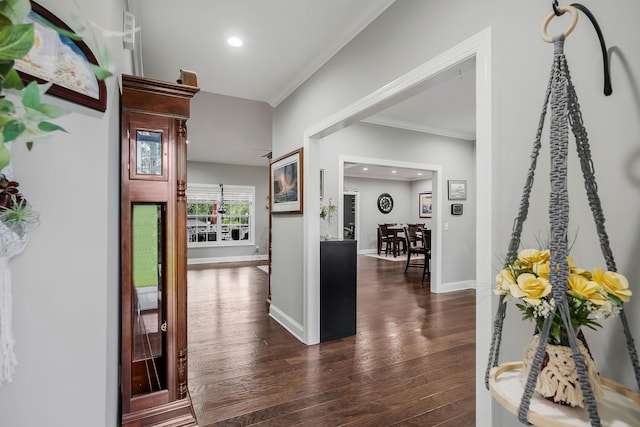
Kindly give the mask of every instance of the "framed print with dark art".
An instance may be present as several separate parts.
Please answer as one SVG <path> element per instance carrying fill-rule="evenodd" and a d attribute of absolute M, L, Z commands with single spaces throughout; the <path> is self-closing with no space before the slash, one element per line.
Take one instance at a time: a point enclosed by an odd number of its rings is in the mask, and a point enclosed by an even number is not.
<path fill-rule="evenodd" d="M 448 180 L 448 200 L 466 200 L 467 196 L 467 184 L 466 180 Z"/>
<path fill-rule="evenodd" d="M 301 148 L 285 155 L 273 161 L 270 165 L 271 187 L 271 209 L 272 213 L 303 213 L 303 149 Z"/>
<path fill-rule="evenodd" d="M 51 25 L 58 27 L 73 34 L 73 30 L 57 17 L 46 9 L 31 0 L 32 9 L 24 23 L 34 23 L 34 45 L 27 55 L 21 59 L 15 61 L 14 67 L 26 84 L 34 80 L 40 83 L 49 82 L 53 83 L 46 93 L 84 106 L 104 112 L 106 108 L 106 86 L 104 81 L 98 80 L 92 69 L 92 65 L 98 66 L 97 60 L 86 44 L 81 40 L 75 40 L 66 35 L 58 33 Z"/>
<path fill-rule="evenodd" d="M 432 218 L 432 192 L 423 192 L 419 194 L 419 218 Z"/>

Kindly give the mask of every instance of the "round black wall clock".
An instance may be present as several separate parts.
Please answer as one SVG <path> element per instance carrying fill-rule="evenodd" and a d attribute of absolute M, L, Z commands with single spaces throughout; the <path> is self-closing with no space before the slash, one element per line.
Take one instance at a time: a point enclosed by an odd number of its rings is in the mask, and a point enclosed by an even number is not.
<path fill-rule="evenodd" d="M 386 193 L 382 193 L 378 198 L 377 203 L 378 208 L 382 213 L 387 214 L 393 209 L 393 200 L 390 194 Z"/>

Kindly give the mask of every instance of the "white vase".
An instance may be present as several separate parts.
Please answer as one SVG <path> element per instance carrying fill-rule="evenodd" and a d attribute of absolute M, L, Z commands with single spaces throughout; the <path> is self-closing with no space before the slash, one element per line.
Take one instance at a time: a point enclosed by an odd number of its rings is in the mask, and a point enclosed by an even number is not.
<path fill-rule="evenodd" d="M 327 228 L 327 230 L 324 236 L 325 240 L 330 240 L 331 236 L 330 232 Z"/>

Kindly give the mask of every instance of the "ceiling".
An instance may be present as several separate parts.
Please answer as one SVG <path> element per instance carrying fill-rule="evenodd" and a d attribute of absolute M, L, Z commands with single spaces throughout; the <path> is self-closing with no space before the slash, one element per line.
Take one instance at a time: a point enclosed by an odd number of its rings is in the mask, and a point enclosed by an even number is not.
<path fill-rule="evenodd" d="M 393 0 L 191 0 L 180 2 L 173 0 L 130 0 L 140 30 L 142 70 L 145 77 L 166 81 L 176 81 L 180 69 L 196 71 L 201 91 L 250 101 L 251 109 L 259 101 L 274 108 L 395 1 Z M 422 93 L 365 120 L 372 123 L 471 140 L 475 139 L 475 63 L 472 59 L 443 73 Z M 240 120 L 235 124 L 225 123 L 225 141 L 235 131 L 240 136 L 231 144 L 212 144 L 218 139 L 209 125 L 204 139 L 209 145 L 189 148 L 190 160 L 265 166 L 264 153 L 270 149 L 270 135 L 263 142 L 247 136 L 247 123 Z M 244 39 L 244 45 L 238 49 L 227 45 L 226 40 L 230 35 L 237 35 Z M 194 135 L 198 126 L 190 120 L 190 144 L 201 144 Z M 192 151 L 198 154 L 196 159 L 191 157 Z"/>

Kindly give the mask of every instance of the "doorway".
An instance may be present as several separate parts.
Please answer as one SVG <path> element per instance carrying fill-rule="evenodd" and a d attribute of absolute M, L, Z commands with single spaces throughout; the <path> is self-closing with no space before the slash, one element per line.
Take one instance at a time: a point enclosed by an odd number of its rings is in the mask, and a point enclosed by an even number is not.
<path fill-rule="evenodd" d="M 315 201 L 319 199 L 319 145 L 324 137 L 418 93 L 422 85 L 443 71 L 472 57 L 476 57 L 476 188 L 483 188 L 483 197 L 477 198 L 476 235 L 476 283 L 477 289 L 490 287 L 492 282 L 492 225 L 491 220 L 492 180 L 491 176 L 492 162 L 492 95 L 491 52 L 491 29 L 487 28 L 424 64 L 312 126 L 305 131 L 305 166 L 304 177 L 306 184 L 305 209 L 313 209 Z M 304 328 L 303 337 L 306 344 L 319 343 L 319 255 L 320 239 L 318 234 L 319 218 L 315 215 L 305 215 L 303 220 L 304 240 L 304 289 L 303 310 Z M 485 372 L 491 332 L 492 305 L 482 300 L 484 292 L 476 292 L 476 372 Z M 492 407 L 491 396 L 485 389 L 483 375 L 476 375 L 476 418 L 492 423 Z M 443 230 L 442 218 L 434 218 L 434 229 Z M 434 181 L 434 190 L 438 188 L 438 195 L 443 192 L 443 183 Z M 442 244 L 439 233 L 434 234 L 434 245 Z"/>
<path fill-rule="evenodd" d="M 343 229 L 343 237 L 346 239 L 358 240 L 359 236 L 358 226 L 359 224 L 359 200 L 357 192 L 343 192 L 343 210 L 342 208 L 343 215 L 342 219 Z"/>

